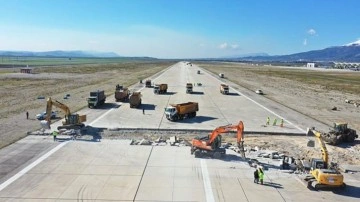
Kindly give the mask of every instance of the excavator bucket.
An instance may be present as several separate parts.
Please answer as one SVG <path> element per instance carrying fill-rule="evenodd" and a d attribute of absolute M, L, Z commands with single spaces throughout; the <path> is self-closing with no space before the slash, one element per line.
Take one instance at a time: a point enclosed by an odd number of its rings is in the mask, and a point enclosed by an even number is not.
<path fill-rule="evenodd" d="M 315 142 L 314 140 L 310 140 L 309 137 L 313 137 L 315 135 L 313 131 L 311 131 L 315 129 L 313 128 L 307 128 L 307 133 L 306 135 L 308 140 L 307 141 L 307 147 L 315 147 Z"/>

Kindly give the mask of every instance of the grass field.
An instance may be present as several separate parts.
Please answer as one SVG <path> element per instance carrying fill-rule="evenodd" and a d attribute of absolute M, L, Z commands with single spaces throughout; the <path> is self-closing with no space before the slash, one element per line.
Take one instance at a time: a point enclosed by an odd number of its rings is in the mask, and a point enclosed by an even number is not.
<path fill-rule="evenodd" d="M 277 68 L 265 66 L 253 66 L 246 64 L 227 63 L 223 63 L 220 65 L 205 63 L 201 63 L 201 67 L 203 67 L 217 74 L 220 72 L 224 72 L 229 79 L 236 83 L 239 83 L 238 78 L 242 75 L 252 76 L 257 75 L 261 75 L 270 78 L 281 78 L 289 80 L 297 81 L 305 84 L 314 85 L 318 85 L 322 86 L 325 90 L 335 90 L 343 92 L 350 93 L 356 95 L 360 95 L 360 73 L 351 71 L 320 71 L 308 70 L 293 68 Z"/>
<path fill-rule="evenodd" d="M 14 68 L 0 68 L 0 81 L 1 85 L 0 92 L 0 148 L 12 143 L 17 140 L 25 136 L 28 131 L 34 130 L 39 128 L 39 122 L 33 118 L 35 115 L 45 110 L 46 104 L 46 99 L 36 99 L 40 96 L 46 97 L 51 97 L 65 104 L 74 112 L 87 106 L 86 98 L 89 96 L 89 92 L 98 89 L 103 89 L 108 97 L 107 101 L 111 102 L 116 84 L 122 85 L 126 87 L 138 83 L 140 79 L 144 79 L 163 70 L 175 63 L 174 61 L 150 60 L 148 61 L 124 61 L 116 63 L 64 65 L 34 67 L 34 74 L 21 74 L 18 70 L 13 73 Z M 30 120 L 24 120 L 24 114 L 27 110 L 30 114 Z M 64 94 L 71 94 L 70 99 L 63 100 Z M 59 110 L 59 117 L 64 117 L 63 113 Z M 53 108 L 55 111 L 60 109 Z"/>
<path fill-rule="evenodd" d="M 134 62 L 155 60 L 157 59 L 141 58 L 129 58 L 125 57 L 103 58 L 80 58 L 58 57 L 22 57 L 4 56 L 0 56 L 0 67 L 4 66 L 5 67 L 23 67 L 27 66 L 27 65 L 31 67 L 34 66 L 48 66 L 65 65 L 88 64 L 104 64 L 115 63 L 130 62 Z"/>

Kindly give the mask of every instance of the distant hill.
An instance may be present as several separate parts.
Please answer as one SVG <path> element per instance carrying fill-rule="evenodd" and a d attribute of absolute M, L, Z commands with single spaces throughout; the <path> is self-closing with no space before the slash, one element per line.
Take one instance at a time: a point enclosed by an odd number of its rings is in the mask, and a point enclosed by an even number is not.
<path fill-rule="evenodd" d="M 28 57 L 120 57 L 120 56 L 113 52 L 98 52 L 78 51 L 64 51 L 59 50 L 55 51 L 38 52 L 24 51 L 0 51 L 0 55 L 3 56 L 9 56 Z"/>
<path fill-rule="evenodd" d="M 284 62 L 289 61 L 324 61 L 331 62 L 329 61 L 346 62 L 360 62 L 360 43 L 356 42 L 358 43 L 353 43 L 342 46 L 331 47 L 320 50 L 316 50 L 305 52 L 292 54 L 288 55 L 270 56 L 260 56 L 242 57 L 238 59 L 260 61 L 280 61 Z"/>

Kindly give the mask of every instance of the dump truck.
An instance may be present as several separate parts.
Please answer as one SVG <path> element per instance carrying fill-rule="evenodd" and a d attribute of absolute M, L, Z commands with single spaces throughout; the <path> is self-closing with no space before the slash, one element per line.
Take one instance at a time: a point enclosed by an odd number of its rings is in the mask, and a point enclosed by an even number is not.
<path fill-rule="evenodd" d="M 105 103 L 106 97 L 104 91 L 105 90 L 98 90 L 96 91 L 92 91 L 91 90 L 90 95 L 87 99 L 89 109 L 90 108 L 95 108 L 104 104 Z"/>
<path fill-rule="evenodd" d="M 199 110 L 198 103 L 196 102 L 186 102 L 188 103 L 175 104 L 171 104 L 167 107 L 165 109 L 165 114 L 167 119 L 171 121 L 175 121 L 184 119 L 188 118 L 192 118 L 196 116 L 196 112 Z"/>
<path fill-rule="evenodd" d="M 123 102 L 128 100 L 129 98 L 130 91 L 128 90 L 129 89 L 120 85 L 116 85 L 115 94 L 115 98 L 116 102 L 122 101 Z"/>
<path fill-rule="evenodd" d="M 138 108 L 141 104 L 142 101 L 141 96 L 142 98 L 141 92 L 133 92 L 130 96 L 129 100 L 130 108 Z"/>
<path fill-rule="evenodd" d="M 225 94 L 229 94 L 229 86 L 225 84 L 221 84 L 220 87 L 220 93 Z"/>
<path fill-rule="evenodd" d="M 157 94 L 163 94 L 167 93 L 167 91 L 168 85 L 166 84 L 155 84 L 154 89 L 154 93 Z"/>
<path fill-rule="evenodd" d="M 151 82 L 151 80 L 146 80 L 145 83 L 145 87 L 151 88 L 152 87 Z"/>
<path fill-rule="evenodd" d="M 190 95 L 193 91 L 193 84 L 191 83 L 187 83 L 186 86 L 186 93 L 190 93 Z"/>
<path fill-rule="evenodd" d="M 219 73 L 219 77 L 222 78 L 224 78 L 224 74 L 223 73 Z"/>

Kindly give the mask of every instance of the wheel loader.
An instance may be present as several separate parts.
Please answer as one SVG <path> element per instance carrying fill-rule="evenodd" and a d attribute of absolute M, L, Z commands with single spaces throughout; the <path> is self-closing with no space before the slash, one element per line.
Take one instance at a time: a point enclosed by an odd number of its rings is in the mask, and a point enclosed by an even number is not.
<path fill-rule="evenodd" d="M 343 142 L 354 142 L 357 137 L 358 139 L 358 136 L 355 130 L 348 128 L 348 124 L 346 123 L 334 123 L 334 127 L 328 133 L 320 132 L 321 134 L 321 138 L 328 144 L 333 145 L 337 145 Z M 315 131 L 318 132 L 320 131 Z"/>

